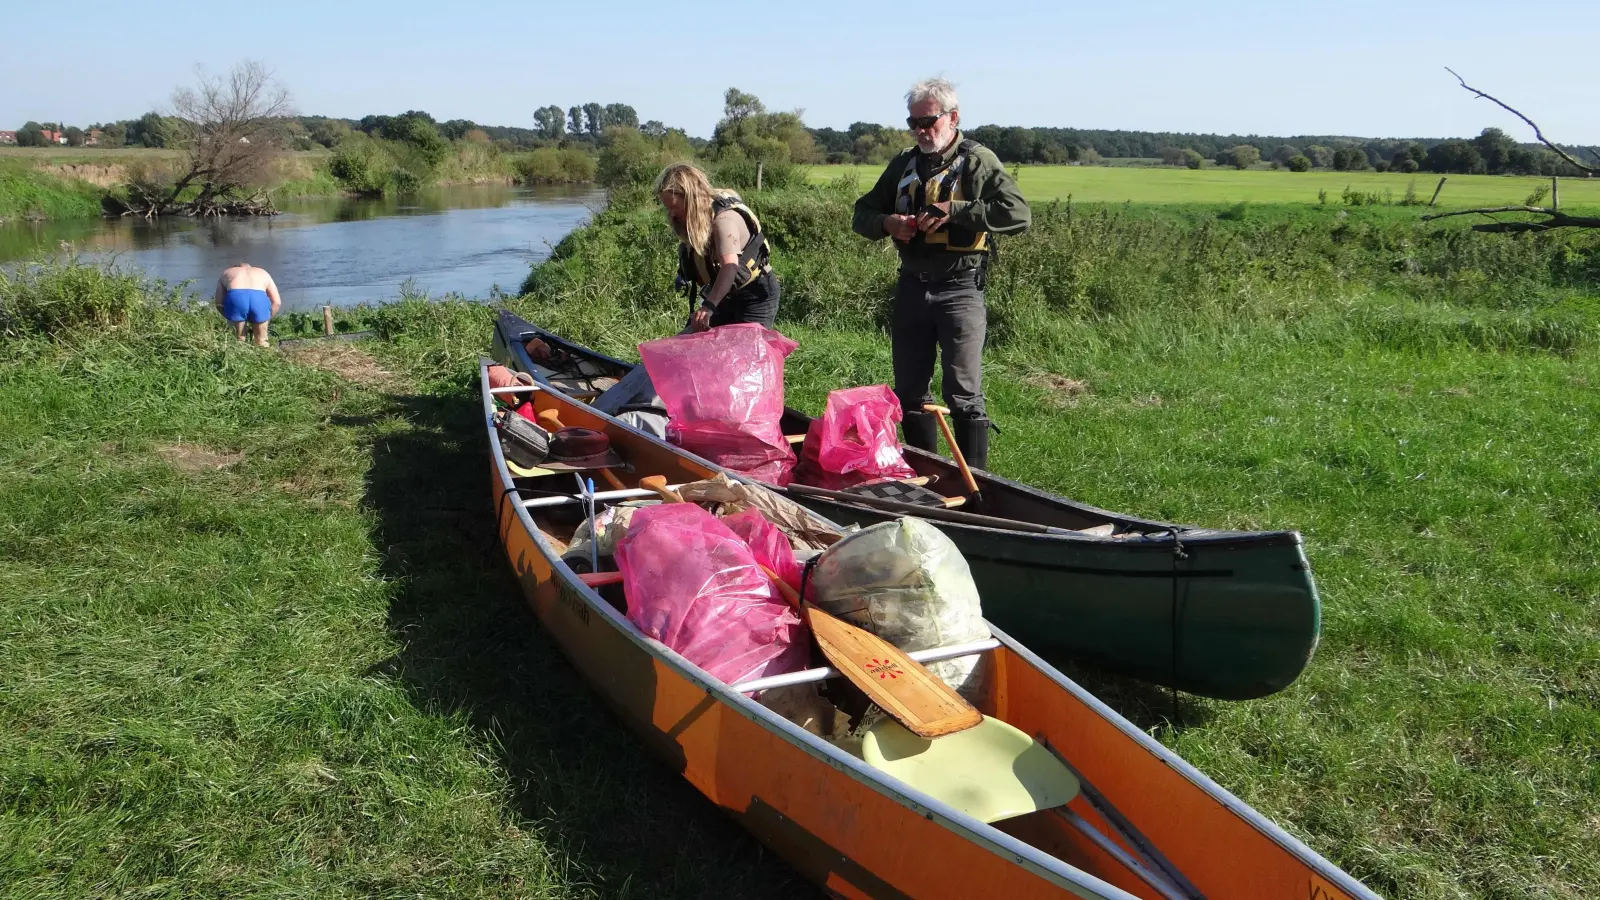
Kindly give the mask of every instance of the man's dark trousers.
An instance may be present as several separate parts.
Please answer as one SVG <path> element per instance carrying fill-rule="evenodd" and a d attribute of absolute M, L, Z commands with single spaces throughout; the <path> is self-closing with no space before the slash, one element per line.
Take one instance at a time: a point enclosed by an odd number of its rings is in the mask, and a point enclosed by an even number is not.
<path fill-rule="evenodd" d="M 954 272 L 923 275 L 902 270 L 897 286 L 891 331 L 895 392 L 906 415 L 904 425 L 908 444 L 931 450 L 934 424 L 921 407 L 932 400 L 930 389 L 936 352 L 941 366 L 942 394 L 954 417 L 954 430 L 970 463 L 980 468 L 986 465 L 988 423 L 982 389 L 982 354 L 986 330 L 986 312 L 981 269 L 971 268 Z"/>

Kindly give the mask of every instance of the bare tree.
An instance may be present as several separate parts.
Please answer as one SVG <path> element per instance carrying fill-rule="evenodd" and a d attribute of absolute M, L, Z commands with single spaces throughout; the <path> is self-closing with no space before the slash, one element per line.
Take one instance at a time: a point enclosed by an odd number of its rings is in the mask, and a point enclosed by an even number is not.
<path fill-rule="evenodd" d="M 1424 221 L 1464 215 L 1483 215 L 1494 221 L 1472 225 L 1473 230 L 1488 232 L 1512 232 L 1543 231 L 1562 227 L 1600 228 L 1600 217 L 1571 216 L 1554 207 L 1542 207 L 1527 205 L 1513 205 L 1462 210 L 1423 216 Z M 1464 89 L 1483 99 L 1487 99 L 1516 116 L 1532 128 L 1537 140 L 1548 147 L 1569 164 L 1589 176 L 1600 174 L 1600 167 L 1580 162 L 1565 150 L 1545 137 L 1540 128 L 1531 118 L 1490 94 L 1468 85 L 1462 77 L 1452 69 L 1446 67 Z M 1546 217 L 1539 221 L 1507 221 L 1493 220 L 1494 214 L 1512 212 L 1527 213 Z"/>
<path fill-rule="evenodd" d="M 283 145 L 283 118 L 291 113 L 290 95 L 263 64 L 248 59 L 235 67 L 225 78 L 199 73 L 197 86 L 176 89 L 172 97 L 169 142 L 180 150 L 180 164 L 170 179 L 141 178 L 129 184 L 130 212 L 150 217 L 174 213 L 190 215 L 265 214 L 275 213 L 265 195 L 274 162 Z"/>

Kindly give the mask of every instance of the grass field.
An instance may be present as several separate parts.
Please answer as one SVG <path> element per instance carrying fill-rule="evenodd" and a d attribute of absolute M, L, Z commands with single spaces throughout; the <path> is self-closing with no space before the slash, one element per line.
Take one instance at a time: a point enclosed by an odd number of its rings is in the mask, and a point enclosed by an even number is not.
<path fill-rule="evenodd" d="M 530 620 L 495 548 L 471 367 L 489 339 L 490 307 L 409 302 L 350 315 L 382 339 L 292 356 L 232 344 L 211 317 L 137 308 L 130 324 L 0 336 L 0 712 L 0 897 L 135 896 L 787 897 L 815 895 L 615 723 Z M 1301 680 L 1277 696 L 1241 704 L 1167 697 L 1087 670 L 1072 673 L 1224 786 L 1389 898 L 1587 898 L 1600 889 L 1600 818 L 1600 474 L 1593 448 L 1600 411 L 1600 308 L 1587 266 L 1594 242 L 1421 232 L 1362 211 L 1343 223 L 1305 211 L 1301 220 L 1227 221 L 1042 215 L 1031 238 L 1009 242 L 990 295 L 995 332 L 986 366 L 996 471 L 1106 508 L 1217 527 L 1301 529 L 1324 599 L 1323 644 Z M 758 210 L 776 237 L 817 248 L 781 250 L 790 402 L 815 411 L 831 388 L 888 380 L 889 347 L 870 323 L 894 266 L 880 247 L 837 233 L 845 198 L 759 197 Z M 605 214 L 542 269 L 515 310 L 617 356 L 682 323 L 670 285 L 672 239 L 649 208 Z M 57 315 L 72 298 L 0 286 L 0 307 Z M 127 296 L 77 273 L 72 296 Z"/>
<path fill-rule="evenodd" d="M 1340 205 L 1340 194 L 1347 186 L 1356 191 L 1381 193 L 1388 191 L 1397 203 L 1412 183 L 1424 204 L 1429 200 L 1441 176 L 1421 172 L 1409 175 L 1371 172 L 1350 173 L 1327 170 L 1294 173 L 1284 170 L 1208 168 L 1197 170 L 1157 167 L 1081 166 L 1025 166 L 1020 169 L 1019 185 L 1028 201 L 1041 201 L 1071 198 L 1076 202 L 1176 204 L 1287 203 L 1317 204 L 1319 189 L 1327 192 L 1329 205 Z M 1530 177 L 1474 175 L 1450 175 L 1440 195 L 1438 206 L 1449 209 L 1519 204 L 1549 179 Z M 1560 186 L 1562 207 L 1600 208 L 1600 179 L 1563 179 Z M 881 166 L 815 166 L 808 171 L 808 180 L 820 184 L 842 177 L 855 177 L 865 191 L 884 170 Z"/>

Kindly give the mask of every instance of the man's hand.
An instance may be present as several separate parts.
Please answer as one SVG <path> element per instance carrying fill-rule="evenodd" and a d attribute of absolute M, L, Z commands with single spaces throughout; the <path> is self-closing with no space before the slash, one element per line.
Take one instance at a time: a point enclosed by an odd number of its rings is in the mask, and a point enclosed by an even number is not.
<path fill-rule="evenodd" d="M 916 220 L 916 228 L 925 233 L 930 232 L 948 221 L 950 210 L 950 201 L 944 201 L 939 203 L 929 204 L 929 208 L 938 210 L 941 214 L 937 216 L 931 215 L 927 212 L 921 213 Z"/>
<path fill-rule="evenodd" d="M 695 311 L 690 320 L 688 330 L 693 332 L 709 331 L 713 311 L 711 307 L 702 303 Z"/>
<path fill-rule="evenodd" d="M 918 226 L 917 219 L 911 216 L 894 214 L 886 217 L 883 222 L 883 227 L 886 233 L 893 239 L 899 241 L 908 241 L 916 234 Z"/>

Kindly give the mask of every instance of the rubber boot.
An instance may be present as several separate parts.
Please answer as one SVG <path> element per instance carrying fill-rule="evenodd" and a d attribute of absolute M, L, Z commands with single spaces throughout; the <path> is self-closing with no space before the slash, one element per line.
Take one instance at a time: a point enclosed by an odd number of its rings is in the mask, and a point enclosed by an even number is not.
<path fill-rule="evenodd" d="M 969 467 L 977 469 L 987 469 L 989 419 L 985 418 L 963 418 L 954 418 L 952 425 L 952 431 Z"/>
<path fill-rule="evenodd" d="M 911 412 L 904 412 L 902 427 L 905 443 L 910 446 L 933 453 L 938 453 L 938 429 L 933 414 L 919 411 Z"/>

